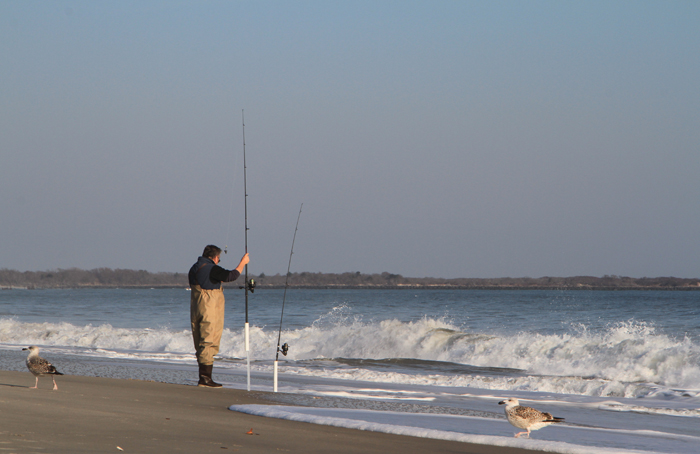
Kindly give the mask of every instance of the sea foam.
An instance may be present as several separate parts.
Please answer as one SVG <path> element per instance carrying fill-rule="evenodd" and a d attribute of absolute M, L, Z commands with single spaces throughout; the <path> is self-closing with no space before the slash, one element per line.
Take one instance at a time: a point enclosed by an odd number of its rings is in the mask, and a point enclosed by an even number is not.
<path fill-rule="evenodd" d="M 291 345 L 289 356 L 284 358 L 288 373 L 360 380 L 419 384 L 425 383 L 449 386 L 470 386 L 488 389 L 505 389 L 603 396 L 640 397 L 661 393 L 697 395 L 700 388 L 700 347 L 688 338 L 677 339 L 655 332 L 654 328 L 642 323 L 619 323 L 595 333 L 578 326 L 563 334 L 542 334 L 523 331 L 506 334 L 464 332 L 445 319 L 425 317 L 409 323 L 395 320 L 369 321 L 335 316 L 322 318 L 311 326 L 282 332 L 282 339 Z M 138 353 L 146 357 L 156 354 L 173 354 L 192 359 L 193 349 L 189 330 L 117 328 L 107 324 L 78 326 L 68 323 L 23 323 L 10 318 L 0 319 L 0 343 L 5 344 L 85 348 L 96 354 L 113 355 L 125 351 Z M 493 369 L 494 373 L 445 372 L 439 365 L 417 369 L 391 368 L 380 370 L 355 364 L 324 368 L 304 368 L 304 361 L 341 358 L 370 359 L 406 359 L 467 365 Z M 278 334 L 276 330 L 251 326 L 251 358 L 259 362 L 274 359 Z M 242 329 L 229 327 L 224 330 L 219 356 L 223 359 L 236 360 L 246 356 Z"/>

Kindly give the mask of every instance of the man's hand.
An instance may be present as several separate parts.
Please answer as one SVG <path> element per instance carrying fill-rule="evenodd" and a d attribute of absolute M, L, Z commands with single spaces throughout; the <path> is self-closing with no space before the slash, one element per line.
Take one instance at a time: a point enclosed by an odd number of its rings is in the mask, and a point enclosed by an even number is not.
<path fill-rule="evenodd" d="M 249 255 L 247 252 L 241 259 L 239 264 L 236 268 L 236 270 L 240 273 L 242 273 L 243 272 L 243 268 L 250 262 Z"/>

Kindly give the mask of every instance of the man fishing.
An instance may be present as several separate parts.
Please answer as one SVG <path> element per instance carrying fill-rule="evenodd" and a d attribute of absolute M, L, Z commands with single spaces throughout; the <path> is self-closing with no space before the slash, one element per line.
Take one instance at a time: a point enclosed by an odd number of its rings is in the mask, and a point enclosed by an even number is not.
<path fill-rule="evenodd" d="M 245 266 L 249 261 L 249 253 L 244 255 L 235 269 L 229 271 L 219 266 L 221 249 L 214 245 L 207 245 L 198 260 L 191 268 L 188 275 L 191 292 L 191 324 L 196 355 L 199 368 L 199 379 L 198 386 L 215 388 L 223 386 L 213 381 L 212 376 L 214 357 L 219 352 L 220 342 L 224 325 L 225 302 L 222 283 L 234 281 L 240 276 Z"/>

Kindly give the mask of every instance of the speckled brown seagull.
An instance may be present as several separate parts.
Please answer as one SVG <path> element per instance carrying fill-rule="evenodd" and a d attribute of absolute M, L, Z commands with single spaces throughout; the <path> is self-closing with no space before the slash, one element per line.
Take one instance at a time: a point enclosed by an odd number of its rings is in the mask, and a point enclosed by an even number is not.
<path fill-rule="evenodd" d="M 505 413 L 509 422 L 517 428 L 526 430 L 526 432 L 520 432 L 514 435 L 516 438 L 526 433 L 528 438 L 530 437 L 530 431 L 540 429 L 554 423 L 564 422 L 564 418 L 553 417 L 550 413 L 542 412 L 533 408 L 520 405 L 518 400 L 514 398 L 509 398 L 500 402 L 501 405 L 506 405 L 505 409 Z"/>
<path fill-rule="evenodd" d="M 53 390 L 57 390 L 57 386 L 54 375 L 64 375 L 57 371 L 55 367 L 45 359 L 38 356 L 39 348 L 35 346 L 26 347 L 22 349 L 30 352 L 27 358 L 26 363 L 29 370 L 36 378 L 35 386 L 31 388 L 35 390 L 38 386 L 38 379 L 40 376 L 51 375 L 53 382 Z"/>

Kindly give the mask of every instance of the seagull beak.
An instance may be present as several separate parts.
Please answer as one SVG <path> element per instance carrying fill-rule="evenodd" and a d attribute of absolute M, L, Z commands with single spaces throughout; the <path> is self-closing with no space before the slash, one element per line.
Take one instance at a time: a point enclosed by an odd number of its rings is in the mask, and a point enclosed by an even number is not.
<path fill-rule="evenodd" d="M 506 404 L 506 401 L 500 401 L 499 404 L 500 405 Z"/>

